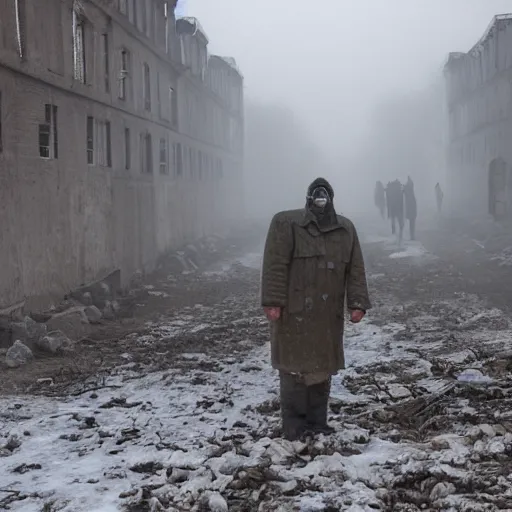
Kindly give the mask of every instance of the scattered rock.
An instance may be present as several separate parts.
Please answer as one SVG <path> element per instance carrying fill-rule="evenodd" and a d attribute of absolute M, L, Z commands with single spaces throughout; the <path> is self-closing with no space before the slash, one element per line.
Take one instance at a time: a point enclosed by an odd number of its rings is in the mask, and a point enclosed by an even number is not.
<path fill-rule="evenodd" d="M 39 464 L 22 464 L 13 469 L 13 472 L 16 473 L 23 474 L 29 472 L 27 471 L 36 470 L 41 470 L 42 468 L 43 467 Z"/>
<path fill-rule="evenodd" d="M 85 308 L 83 307 L 73 307 L 63 312 L 55 314 L 47 323 L 48 331 L 61 331 L 72 340 L 77 341 L 84 337 L 89 331 L 89 322 L 87 317 L 84 312 Z"/>
<path fill-rule="evenodd" d="M 55 354 L 55 353 L 71 349 L 73 345 L 72 341 L 61 331 L 52 331 L 38 341 L 37 346 L 40 349 L 45 352 Z"/>
<path fill-rule="evenodd" d="M 496 455 L 504 453 L 506 449 L 504 444 L 502 441 L 498 440 L 491 440 L 488 444 L 486 448 L 489 453 L 493 455 Z"/>
<path fill-rule="evenodd" d="M 482 432 L 484 436 L 491 438 L 493 438 L 496 436 L 496 432 L 494 428 L 490 425 L 488 424 L 482 424 L 478 426 L 481 432 Z"/>
<path fill-rule="evenodd" d="M 15 368 L 26 364 L 33 360 L 34 358 L 33 354 L 30 348 L 21 342 L 22 341 L 16 340 L 13 345 L 7 352 L 6 357 L 6 362 L 7 366 L 11 368 Z"/>
<path fill-rule="evenodd" d="M 226 500 L 218 493 L 213 493 L 209 496 L 208 503 L 208 507 L 211 512 L 228 512 L 228 506 Z"/>
<path fill-rule="evenodd" d="M 440 499 L 446 498 L 448 496 L 456 492 L 456 488 L 452 483 L 438 482 L 433 488 L 430 494 L 430 499 L 432 503 Z"/>
<path fill-rule="evenodd" d="M 103 307 L 102 315 L 105 320 L 114 320 L 115 318 L 115 314 L 114 309 L 111 302 L 107 301 L 104 308 Z"/>
<path fill-rule="evenodd" d="M 411 394 L 410 390 L 403 386 L 399 384 L 389 384 L 388 387 L 388 391 L 390 395 L 392 398 L 397 400 L 407 398 L 411 396 Z"/>
<path fill-rule="evenodd" d="M 89 306 L 87 307 L 93 306 L 93 298 L 91 292 L 84 292 L 80 300 L 84 306 Z"/>
<path fill-rule="evenodd" d="M 91 324 L 99 324 L 102 318 L 102 314 L 101 312 L 96 306 L 92 305 L 85 308 L 84 312 L 88 319 Z"/>
<path fill-rule="evenodd" d="M 22 322 L 11 323 L 11 340 L 16 341 L 18 340 L 22 342 L 30 348 L 34 347 L 40 338 L 44 336 L 47 332 L 47 328 L 46 324 L 36 322 L 30 317 L 26 316 Z"/>
<path fill-rule="evenodd" d="M 149 462 L 138 463 L 128 469 L 133 472 L 137 473 L 154 474 L 163 469 L 163 465 L 161 463 L 152 461 L 147 461 Z"/>
<path fill-rule="evenodd" d="M 432 449 L 437 451 L 446 450 L 450 448 L 450 444 L 447 439 L 446 439 L 442 437 L 436 437 L 431 440 L 431 443 Z"/>

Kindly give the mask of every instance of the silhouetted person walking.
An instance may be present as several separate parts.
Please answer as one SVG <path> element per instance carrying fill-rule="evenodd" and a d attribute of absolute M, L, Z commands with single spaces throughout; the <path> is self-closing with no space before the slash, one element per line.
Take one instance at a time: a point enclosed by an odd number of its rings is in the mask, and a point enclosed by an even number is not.
<path fill-rule="evenodd" d="M 414 191 L 414 186 L 413 182 L 409 176 L 407 182 L 404 187 L 403 192 L 405 200 L 405 215 L 409 222 L 410 234 L 411 240 L 415 240 L 415 230 L 417 214 L 417 204 Z"/>
<path fill-rule="evenodd" d="M 402 186 L 398 179 L 387 184 L 386 193 L 387 198 L 388 218 L 391 219 L 392 234 L 396 234 L 396 225 L 398 222 L 399 232 L 399 242 L 401 242 L 403 238 L 404 216 L 404 202 Z"/>
<path fill-rule="evenodd" d="M 381 181 L 377 181 L 374 194 L 374 200 L 375 204 L 379 210 L 382 218 L 385 219 L 386 199 L 386 192 L 384 186 Z"/>
<path fill-rule="evenodd" d="M 441 213 L 442 209 L 442 205 L 444 196 L 444 194 L 439 183 L 440 182 L 438 182 L 435 187 L 436 200 L 438 213 Z"/>

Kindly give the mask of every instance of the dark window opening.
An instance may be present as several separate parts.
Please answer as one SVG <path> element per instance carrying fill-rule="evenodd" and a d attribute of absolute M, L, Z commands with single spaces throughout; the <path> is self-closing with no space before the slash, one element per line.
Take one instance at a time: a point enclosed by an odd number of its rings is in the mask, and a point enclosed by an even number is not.
<path fill-rule="evenodd" d="M 103 34 L 103 46 L 104 68 L 104 80 L 105 92 L 110 93 L 110 77 L 109 72 L 110 74 L 109 68 L 110 70 L 109 61 L 109 47 L 108 34 Z"/>
<path fill-rule="evenodd" d="M 150 133 L 146 133 L 141 135 L 141 160 L 142 173 L 147 174 L 151 174 L 153 171 L 152 138 Z"/>
<path fill-rule="evenodd" d="M 86 138 L 87 156 L 87 162 L 90 166 L 94 164 L 94 118 L 88 115 L 87 120 L 87 134 Z"/>
<path fill-rule="evenodd" d="M 86 82 L 86 70 L 85 47 L 85 22 L 75 10 L 73 12 L 73 52 L 74 76 L 75 80 L 85 84 Z"/>
<path fill-rule="evenodd" d="M 178 176 L 182 176 L 183 174 L 183 161 L 182 148 L 181 144 L 177 143 L 175 147 L 176 147 L 175 155 L 176 157 L 176 164 L 175 162 L 176 174 Z"/>
<path fill-rule="evenodd" d="M 169 174 L 168 166 L 167 151 L 167 143 L 166 139 L 160 139 L 160 174 L 165 175 Z"/>
<path fill-rule="evenodd" d="M 125 169 L 128 170 L 131 168 L 131 145 L 130 130 L 129 128 L 125 128 L 124 135 L 125 133 Z"/>
<path fill-rule="evenodd" d="M 127 84 L 129 77 L 129 54 L 127 50 L 123 49 L 121 52 L 121 66 L 119 80 L 119 98 L 123 100 L 127 100 Z"/>
<path fill-rule="evenodd" d="M 45 104 L 45 122 L 39 125 L 38 133 L 39 137 L 39 157 L 49 159 L 51 158 L 58 159 L 58 137 L 57 114 L 57 106 L 49 104 Z"/>
<path fill-rule="evenodd" d="M 108 168 L 112 167 L 112 162 L 111 141 L 111 124 L 108 120 L 105 124 L 106 150 L 106 164 Z"/>
<path fill-rule="evenodd" d="M 53 141 L 54 155 L 53 155 L 55 159 L 58 159 L 58 135 L 57 114 L 57 106 L 52 106 L 52 113 L 53 119 L 52 117 L 53 125 Z"/>
<path fill-rule="evenodd" d="M 3 146 L 2 127 L 2 94 L 0 90 L 0 153 L 4 152 L 3 151 Z"/>
<path fill-rule="evenodd" d="M 39 125 L 39 151 L 40 157 L 45 158 L 50 158 L 50 125 L 45 123 Z"/>
<path fill-rule="evenodd" d="M 150 69 L 148 64 L 144 62 L 143 71 L 143 90 L 144 106 L 147 111 L 151 111 L 151 93 L 150 86 L 151 88 L 150 77 Z"/>

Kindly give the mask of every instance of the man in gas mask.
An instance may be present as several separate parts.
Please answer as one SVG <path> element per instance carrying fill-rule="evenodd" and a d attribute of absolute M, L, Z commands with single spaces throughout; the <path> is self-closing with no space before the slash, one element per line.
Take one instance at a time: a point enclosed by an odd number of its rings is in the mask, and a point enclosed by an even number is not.
<path fill-rule="evenodd" d="M 262 292 L 261 303 L 271 324 L 271 354 L 273 367 L 279 370 L 283 435 L 293 441 L 307 432 L 331 434 L 333 430 L 327 423 L 327 409 L 332 375 L 344 367 L 343 335 L 345 294 L 352 323 L 360 322 L 370 307 L 363 257 L 355 228 L 350 220 L 336 214 L 333 203 L 334 191 L 326 179 L 318 178 L 308 187 L 306 209 L 279 212 L 272 220 L 266 240 L 262 272 Z"/>

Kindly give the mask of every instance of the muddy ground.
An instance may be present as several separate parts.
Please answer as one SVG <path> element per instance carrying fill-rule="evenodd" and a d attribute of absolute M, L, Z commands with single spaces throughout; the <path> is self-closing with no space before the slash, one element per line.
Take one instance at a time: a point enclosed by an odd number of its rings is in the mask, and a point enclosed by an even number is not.
<path fill-rule="evenodd" d="M 74 496 L 89 496 L 92 487 L 100 502 L 90 501 L 84 510 L 212 510 L 217 498 L 234 511 L 399 511 L 442 510 L 451 511 L 512 510 L 512 375 L 510 311 L 508 265 L 502 265 L 509 240 L 445 222 L 420 229 L 418 242 L 399 247 L 387 233 L 387 226 L 365 221 L 359 223 L 374 307 L 363 324 L 348 327 L 346 342 L 348 369 L 334 379 L 329 418 L 338 433 L 292 445 L 280 440 L 276 374 L 268 366 L 267 325 L 258 306 L 260 239 L 234 247 L 222 262 L 195 274 L 155 276 L 138 300 L 137 315 L 118 324 L 104 323 L 68 358 L 36 361 L 30 368 L 2 371 L 2 381 L 11 383 L 3 402 L 2 431 L 6 443 L 3 450 L 11 472 L 0 476 L 1 486 L 14 492 L 0 496 L 0 507 L 16 510 L 83 510 L 50 479 L 27 479 L 47 456 L 74 467 Z M 34 441 L 38 435 L 46 440 L 54 428 L 59 434 L 48 453 L 22 436 L 26 428 Z M 458 378 L 463 372 L 480 380 L 464 383 Z M 76 464 L 67 446 L 75 447 L 82 464 Z M 72 420 L 56 420 L 56 406 L 62 416 L 71 415 Z M 53 379 L 47 383 L 36 383 L 42 377 Z"/>

